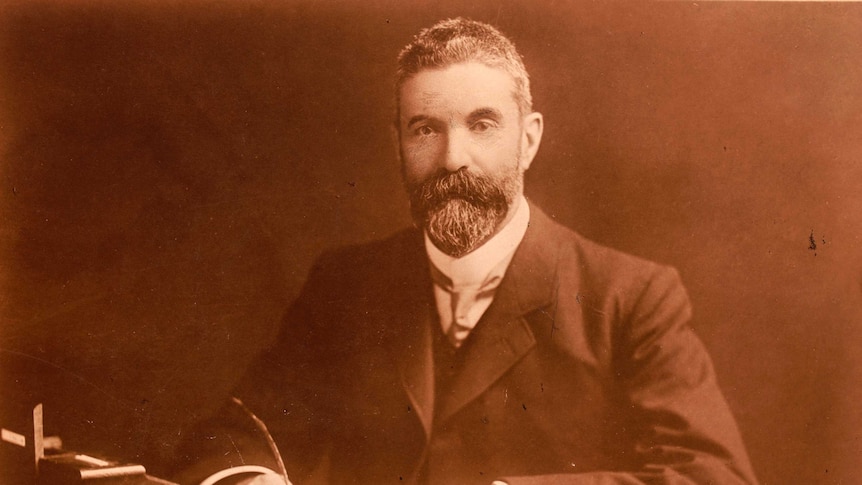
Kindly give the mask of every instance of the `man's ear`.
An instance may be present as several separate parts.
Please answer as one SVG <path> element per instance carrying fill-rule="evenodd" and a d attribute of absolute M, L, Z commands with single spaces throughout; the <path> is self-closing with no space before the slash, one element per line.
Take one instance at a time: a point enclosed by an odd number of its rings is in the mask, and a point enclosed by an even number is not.
<path fill-rule="evenodd" d="M 541 113 L 533 112 L 524 117 L 523 124 L 521 146 L 521 155 L 519 163 L 519 167 L 522 172 L 528 170 L 537 152 L 540 145 L 543 131 L 543 117 Z"/>

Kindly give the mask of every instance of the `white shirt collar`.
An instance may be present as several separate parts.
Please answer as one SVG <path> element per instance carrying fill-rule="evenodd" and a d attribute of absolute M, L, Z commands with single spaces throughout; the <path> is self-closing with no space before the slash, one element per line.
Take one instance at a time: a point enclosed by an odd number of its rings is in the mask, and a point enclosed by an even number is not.
<path fill-rule="evenodd" d="M 425 248 L 431 263 L 445 275 L 451 279 L 454 287 L 460 287 L 480 285 L 488 276 L 490 272 L 506 258 L 511 258 L 523 238 L 529 224 L 530 214 L 529 205 L 522 194 L 518 200 L 516 211 L 511 220 L 495 235 L 481 246 L 468 254 L 459 258 L 455 258 L 440 251 L 431 241 L 426 232 L 425 237 Z"/>

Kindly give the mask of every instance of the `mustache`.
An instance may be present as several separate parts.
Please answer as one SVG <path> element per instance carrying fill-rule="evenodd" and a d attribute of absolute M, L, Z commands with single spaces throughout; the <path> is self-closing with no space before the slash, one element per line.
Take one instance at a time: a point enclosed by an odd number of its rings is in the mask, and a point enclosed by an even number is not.
<path fill-rule="evenodd" d="M 442 170 L 435 175 L 416 186 L 411 191 L 414 201 L 425 208 L 429 208 L 441 205 L 453 199 L 461 199 L 473 205 L 488 206 L 498 205 L 500 200 L 505 200 L 506 193 L 495 180 L 486 176 L 469 172 L 466 168 L 453 172 Z"/>

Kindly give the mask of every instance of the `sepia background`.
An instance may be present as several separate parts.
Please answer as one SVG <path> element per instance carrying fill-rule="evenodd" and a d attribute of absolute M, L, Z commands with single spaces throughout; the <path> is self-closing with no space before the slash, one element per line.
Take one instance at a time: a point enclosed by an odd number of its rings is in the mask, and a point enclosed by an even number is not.
<path fill-rule="evenodd" d="M 0 2 L 0 354 L 9 381 L 0 392 L 4 400 L 26 394 L 45 401 L 46 428 L 76 448 L 142 462 L 157 474 L 169 461 L 183 425 L 213 412 L 256 351 L 271 339 L 285 306 L 296 295 L 314 258 L 323 248 L 381 237 L 409 223 L 391 130 L 394 57 L 417 30 L 442 18 L 461 15 L 494 23 L 514 39 L 532 76 L 535 107 L 546 115 L 545 139 L 527 179 L 527 195 L 558 220 L 599 242 L 679 268 L 695 307 L 694 327 L 712 353 L 722 386 L 739 423 L 758 476 L 766 484 L 856 484 L 862 458 L 862 4 L 782 3 L 651 3 L 445 1 L 430 7 L 426 2 L 216 1 L 136 2 L 44 1 Z"/>

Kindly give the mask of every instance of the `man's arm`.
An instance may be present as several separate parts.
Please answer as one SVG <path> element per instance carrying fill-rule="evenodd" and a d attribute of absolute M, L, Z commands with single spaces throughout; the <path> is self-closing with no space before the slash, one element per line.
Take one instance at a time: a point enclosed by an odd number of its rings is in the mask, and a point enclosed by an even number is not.
<path fill-rule="evenodd" d="M 238 399 L 233 398 L 212 418 L 201 423 L 186 432 L 180 454 L 185 464 L 180 465 L 181 471 L 172 478 L 181 484 L 224 485 L 236 485 L 250 483 L 255 477 L 272 478 L 271 482 L 280 484 L 289 483 L 279 454 L 265 426 Z"/>
<path fill-rule="evenodd" d="M 251 466 L 263 467 L 278 473 L 286 469 L 290 476 L 302 480 L 312 475 L 327 452 L 332 421 L 328 411 L 337 405 L 338 396 L 334 394 L 335 386 L 326 378 L 335 374 L 328 370 L 333 364 L 322 346 L 327 338 L 326 329 L 321 327 L 318 313 L 328 306 L 315 303 L 317 295 L 325 294 L 326 283 L 322 280 L 319 261 L 313 269 L 300 295 L 287 311 L 276 343 L 256 359 L 233 390 L 234 397 L 212 418 L 195 426 L 184 439 L 180 454 L 180 471 L 175 478 L 179 483 L 197 484 L 215 474 L 225 472 L 227 477 L 217 485 L 240 483 L 226 471 Z M 279 480 L 284 481 L 279 475 L 272 477 L 261 477 L 257 480 Z"/>
<path fill-rule="evenodd" d="M 615 365 L 620 387 L 634 419 L 636 444 L 631 452 L 636 454 L 639 468 L 628 472 L 600 472 L 522 477 L 500 477 L 504 482 L 513 485 L 552 484 L 585 485 L 674 484 L 753 484 L 757 483 L 732 415 L 718 387 L 712 363 L 703 345 L 689 325 L 691 314 L 689 299 L 675 270 L 659 267 L 629 310 L 617 322 L 618 345 Z"/>

